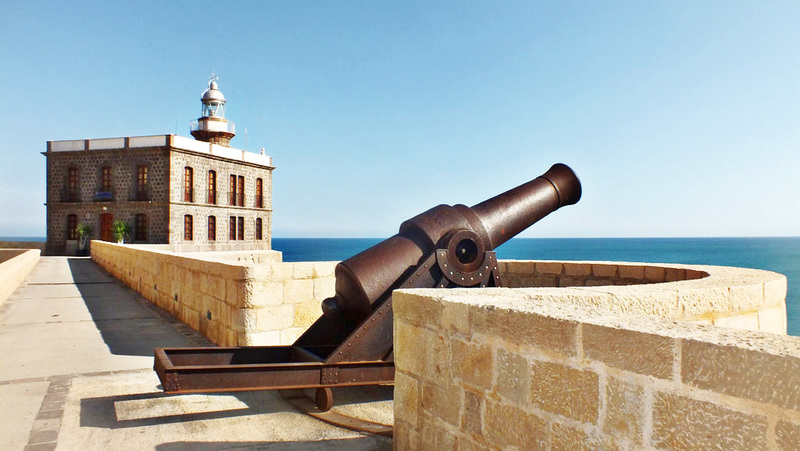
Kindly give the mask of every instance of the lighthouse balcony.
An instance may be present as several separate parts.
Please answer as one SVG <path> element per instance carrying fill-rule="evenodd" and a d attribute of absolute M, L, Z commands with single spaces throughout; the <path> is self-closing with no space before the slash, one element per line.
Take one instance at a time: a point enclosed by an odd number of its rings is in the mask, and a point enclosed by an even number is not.
<path fill-rule="evenodd" d="M 190 126 L 191 132 L 199 131 L 220 132 L 235 134 L 235 123 L 226 120 L 213 117 L 205 117 L 191 122 Z"/>

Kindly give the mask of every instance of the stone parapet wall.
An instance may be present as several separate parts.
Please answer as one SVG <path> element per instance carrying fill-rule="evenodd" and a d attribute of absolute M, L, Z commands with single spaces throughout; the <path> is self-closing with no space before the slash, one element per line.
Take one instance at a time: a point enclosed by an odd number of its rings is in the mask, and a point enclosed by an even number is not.
<path fill-rule="evenodd" d="M 394 447 L 399 450 L 448 449 L 795 449 L 800 441 L 800 338 L 705 325 L 641 315 L 636 316 L 604 309 L 614 294 L 573 288 L 503 289 L 397 290 L 393 296 L 396 376 Z M 768 285 L 774 273 L 754 272 L 750 283 Z M 709 268 L 710 279 L 714 279 L 715 268 Z M 591 305 L 596 296 L 598 306 Z"/>
<path fill-rule="evenodd" d="M 0 304 L 2 304 L 19 286 L 25 279 L 39 261 L 41 252 L 39 249 L 0 249 Z"/>
<path fill-rule="evenodd" d="M 94 240 L 91 245 L 92 259 L 118 279 L 178 319 L 201 333 L 214 343 L 223 346 L 264 345 L 289 345 L 321 315 L 320 302 L 334 293 L 334 262 L 282 263 L 279 251 L 217 253 L 212 258 L 206 253 L 174 253 L 160 246 L 138 245 L 122 245 Z"/>
<path fill-rule="evenodd" d="M 787 285 L 786 276 L 768 271 L 731 267 L 610 262 L 508 261 L 499 261 L 500 270 L 504 287 L 535 287 L 525 293 L 536 298 L 564 302 L 597 307 L 625 313 L 648 315 L 715 325 L 785 334 L 787 329 L 785 304 Z M 549 291 L 542 288 L 560 288 Z"/>

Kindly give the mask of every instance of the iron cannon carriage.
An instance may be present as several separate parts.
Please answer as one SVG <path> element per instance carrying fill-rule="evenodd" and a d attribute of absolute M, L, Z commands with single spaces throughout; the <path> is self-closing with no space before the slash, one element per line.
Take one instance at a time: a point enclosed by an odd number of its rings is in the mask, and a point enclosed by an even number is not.
<path fill-rule="evenodd" d="M 322 412 L 330 409 L 333 403 L 332 387 L 385 384 L 394 382 L 392 291 L 399 288 L 498 287 L 501 281 L 494 249 L 560 207 L 576 203 L 581 197 L 581 185 L 573 171 L 564 164 L 555 164 L 543 175 L 472 207 L 439 205 L 402 223 L 398 234 L 338 264 L 335 270 L 335 295 L 322 302 L 322 315 L 292 346 L 241 347 L 156 348 L 154 368 L 166 393 L 182 393 L 311 388 L 316 389 L 316 405 Z"/>

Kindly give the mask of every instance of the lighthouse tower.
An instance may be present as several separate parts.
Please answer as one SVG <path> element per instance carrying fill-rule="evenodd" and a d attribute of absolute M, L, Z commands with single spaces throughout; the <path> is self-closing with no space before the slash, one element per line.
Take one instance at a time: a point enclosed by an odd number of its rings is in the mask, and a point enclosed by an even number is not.
<path fill-rule="evenodd" d="M 194 138 L 198 140 L 230 147 L 230 141 L 235 135 L 235 124 L 225 119 L 224 114 L 224 109 L 226 101 L 224 96 L 218 88 L 217 77 L 212 74 L 208 87 L 204 92 L 201 98 L 202 106 L 202 116 L 197 121 L 193 121 L 191 125 L 191 133 Z"/>

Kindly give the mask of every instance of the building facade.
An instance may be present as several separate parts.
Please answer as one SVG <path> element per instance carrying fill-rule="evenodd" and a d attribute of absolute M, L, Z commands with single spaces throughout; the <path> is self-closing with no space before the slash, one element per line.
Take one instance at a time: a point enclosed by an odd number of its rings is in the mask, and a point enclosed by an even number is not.
<path fill-rule="evenodd" d="M 272 166 L 270 157 L 230 147 L 230 140 L 234 135 L 234 126 L 224 118 L 224 99 L 213 78 L 202 97 L 203 115 L 190 126 L 195 139 L 172 135 L 165 135 L 60 141 L 48 141 L 45 154 L 47 161 L 47 236 L 46 253 L 52 255 L 75 255 L 79 246 L 78 224 L 88 225 L 93 231 L 91 238 L 112 241 L 112 227 L 117 220 L 130 226 L 131 231 L 125 241 L 140 244 L 165 244 L 178 251 L 239 250 L 271 250 Z"/>

